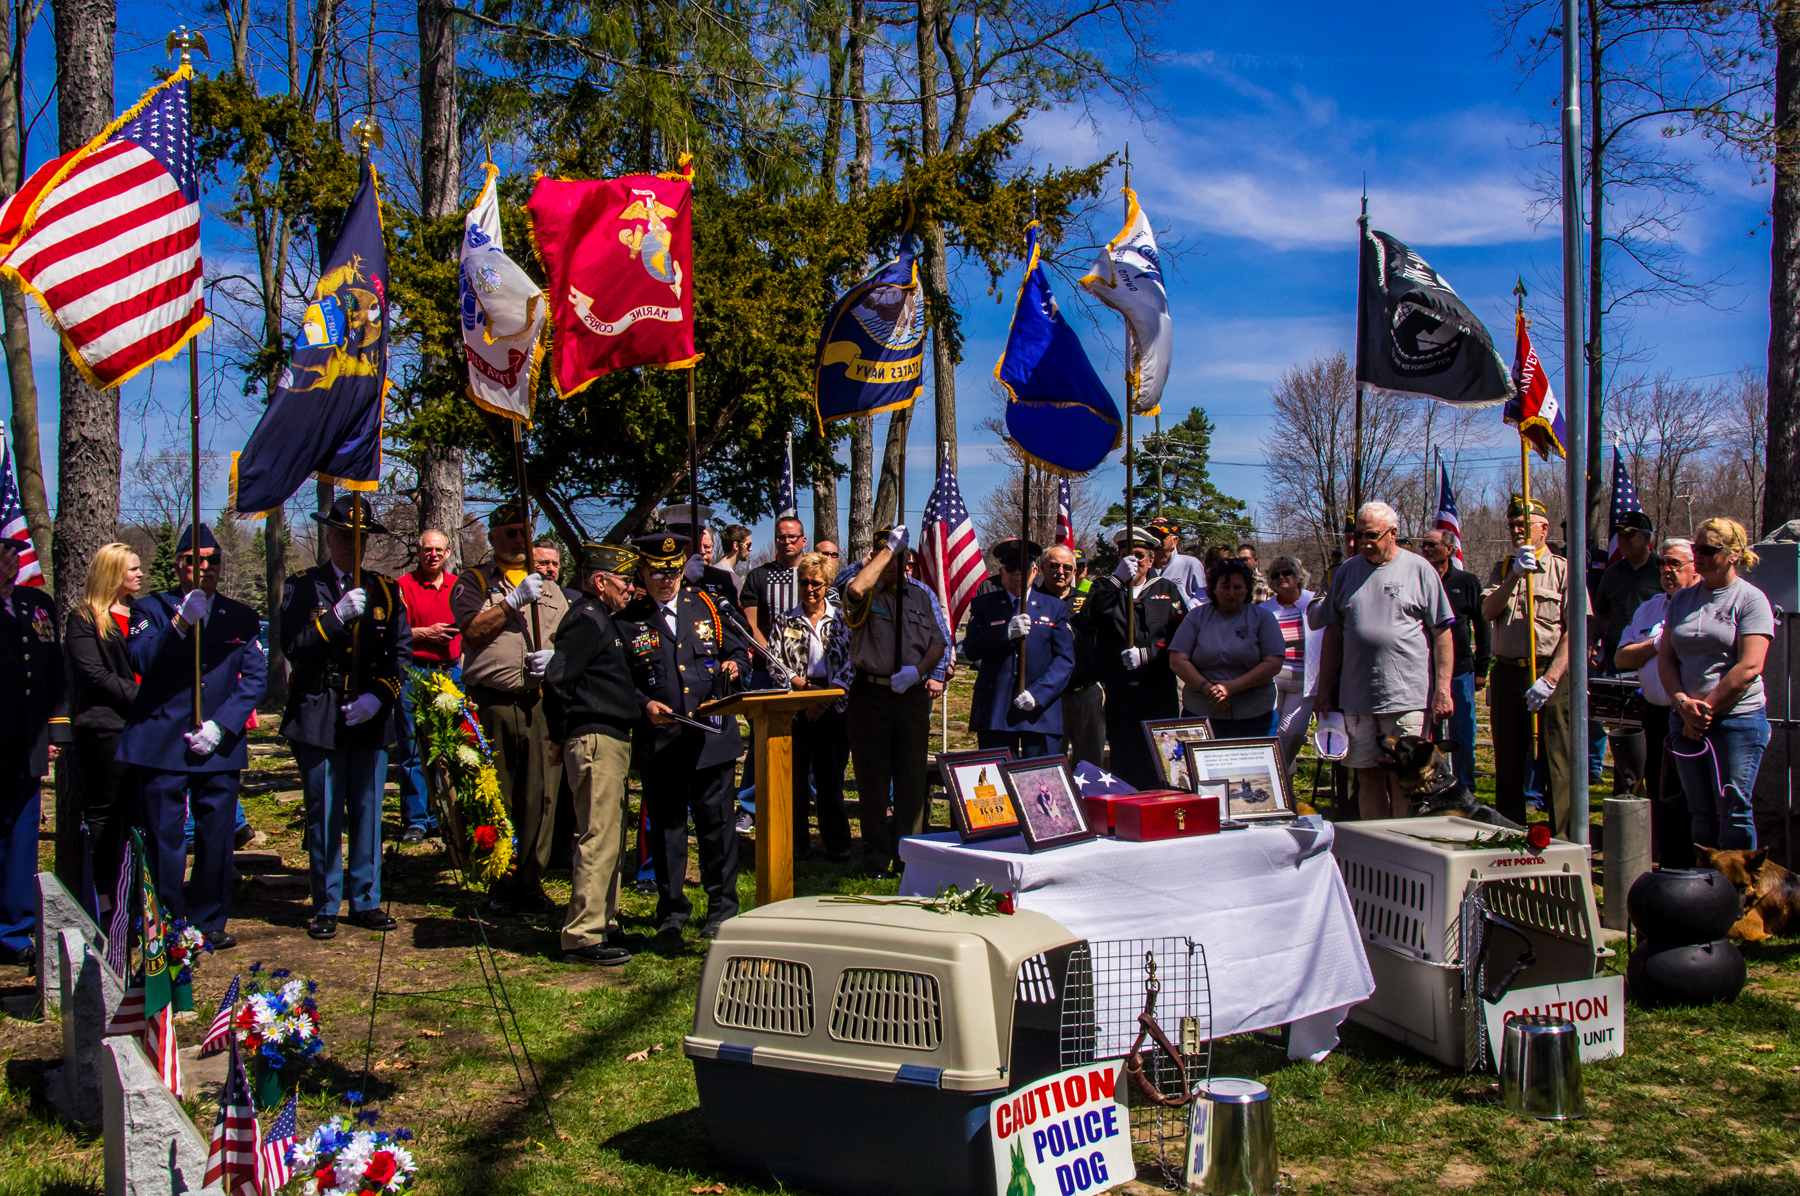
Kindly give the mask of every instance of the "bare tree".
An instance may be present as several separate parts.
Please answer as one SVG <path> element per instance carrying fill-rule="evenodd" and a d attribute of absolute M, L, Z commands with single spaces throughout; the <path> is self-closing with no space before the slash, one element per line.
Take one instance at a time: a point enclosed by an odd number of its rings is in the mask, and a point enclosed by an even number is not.
<path fill-rule="evenodd" d="M 457 52 L 454 18 L 448 0 L 418 0 L 417 33 L 419 54 L 420 198 L 421 214 L 432 220 L 453 216 L 459 209 L 461 161 L 456 92 Z M 440 528 L 448 533 L 461 524 L 464 512 L 464 448 L 459 442 L 434 438 L 418 444 L 416 464 L 419 519 L 426 528 Z M 423 355 L 418 369 L 422 378 L 466 368 L 460 360 L 448 360 L 430 353 Z M 458 537 L 449 535 L 450 554 L 444 568 L 455 574 L 460 568 Z"/>
<path fill-rule="evenodd" d="M 1028 476 L 1031 493 L 1030 539 L 1046 548 L 1057 541 L 1059 476 L 1037 465 L 1028 463 L 1014 443 L 1008 439 L 1002 417 L 986 417 L 976 427 L 1000 440 L 1009 461 L 1002 481 L 979 500 L 971 514 L 979 541 L 990 555 L 993 546 L 1003 540 L 1019 537 L 1022 515 L 1022 480 Z M 1100 533 L 1105 497 L 1093 477 L 1070 478 L 1071 500 L 1071 522 L 1077 545 L 1090 552 Z"/>
<path fill-rule="evenodd" d="M 1651 378 L 1633 378 L 1616 388 L 1610 417 L 1612 442 L 1619 448 L 1632 475 L 1641 505 L 1657 528 L 1671 527 L 1680 508 L 1684 517 L 1700 477 L 1700 468 L 1709 455 L 1720 428 L 1723 406 L 1719 388 L 1704 388 L 1690 381 L 1675 381 L 1667 373 Z"/>
<path fill-rule="evenodd" d="M 21 502 L 40 561 L 48 563 L 52 558 L 52 521 L 49 513 L 38 424 L 38 393 L 31 360 L 30 332 L 25 297 L 15 278 L 0 278 L 0 307 L 4 314 L 4 347 L 12 400 L 11 440 L 17 471 Z M 23 182 L 25 151 L 31 124 L 24 119 L 24 57 L 29 34 L 41 14 L 44 0 L 8 0 L 0 5 L 0 194 L 12 196 Z"/>

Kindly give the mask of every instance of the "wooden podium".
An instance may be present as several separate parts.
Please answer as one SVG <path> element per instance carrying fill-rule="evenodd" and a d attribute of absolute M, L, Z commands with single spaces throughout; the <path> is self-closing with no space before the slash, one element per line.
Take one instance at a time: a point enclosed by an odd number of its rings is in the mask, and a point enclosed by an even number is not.
<path fill-rule="evenodd" d="M 841 698 L 846 692 L 838 687 L 781 692 L 741 694 L 704 703 L 696 711 L 697 715 L 744 715 L 751 723 L 755 754 L 757 906 L 793 897 L 793 826 L 792 811 L 793 777 L 792 725 L 795 713 Z"/>

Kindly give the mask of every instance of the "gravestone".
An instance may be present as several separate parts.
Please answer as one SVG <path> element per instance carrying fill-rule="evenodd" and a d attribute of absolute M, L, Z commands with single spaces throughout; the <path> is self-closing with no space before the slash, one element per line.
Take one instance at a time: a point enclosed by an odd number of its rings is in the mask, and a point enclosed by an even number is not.
<path fill-rule="evenodd" d="M 105 1039 L 106 1066 L 102 1070 L 103 1134 L 106 1196 L 218 1196 L 218 1188 L 203 1189 L 209 1143 L 165 1086 L 139 1040 L 128 1035 Z"/>
<path fill-rule="evenodd" d="M 90 1124 L 100 1117 L 100 1073 L 103 1069 L 102 1042 L 107 1024 L 122 998 L 123 984 L 98 952 L 92 951 L 79 931 L 65 929 L 57 933 L 55 946 L 59 967 L 59 1009 L 62 1027 L 62 1069 L 50 1075 L 50 1096 L 59 1114 L 68 1120 Z"/>
<path fill-rule="evenodd" d="M 58 933 L 64 929 L 78 931 L 91 949 L 104 955 L 106 939 L 77 900 L 51 871 L 37 873 L 38 902 L 37 907 L 39 931 L 38 1000 L 42 1017 L 54 1016 L 60 1008 L 60 958 L 57 942 Z"/>

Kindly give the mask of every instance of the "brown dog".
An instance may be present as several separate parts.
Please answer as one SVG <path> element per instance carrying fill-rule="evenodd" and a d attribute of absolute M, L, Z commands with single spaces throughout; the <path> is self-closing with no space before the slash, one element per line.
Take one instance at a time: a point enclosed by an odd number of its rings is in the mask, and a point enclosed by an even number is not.
<path fill-rule="evenodd" d="M 1479 799 L 1458 781 L 1445 751 L 1454 751 L 1458 745 L 1452 742 L 1432 742 L 1414 734 L 1397 737 L 1384 737 L 1378 744 L 1380 766 L 1396 774 L 1403 792 L 1409 800 L 1409 817 L 1442 816 L 1461 817 L 1502 829 L 1524 830 Z"/>
<path fill-rule="evenodd" d="M 1748 942 L 1758 942 L 1784 932 L 1790 925 L 1800 929 L 1800 876 L 1768 860 L 1768 850 L 1714 850 L 1697 846 L 1696 851 L 1701 865 L 1719 871 L 1738 888 L 1743 900 L 1744 916 L 1728 931 L 1729 937 Z"/>

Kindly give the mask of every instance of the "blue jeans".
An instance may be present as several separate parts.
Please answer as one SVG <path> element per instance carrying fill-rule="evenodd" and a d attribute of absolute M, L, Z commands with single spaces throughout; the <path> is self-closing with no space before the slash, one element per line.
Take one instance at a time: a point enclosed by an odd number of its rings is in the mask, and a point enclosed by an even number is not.
<path fill-rule="evenodd" d="M 293 750 L 302 775 L 314 914 L 338 916 L 344 895 L 344 837 L 349 834 L 349 899 L 353 913 L 380 909 L 380 848 L 383 790 L 387 769 L 386 749 L 328 749 L 294 742 Z"/>
<path fill-rule="evenodd" d="M 1458 746 L 1450 753 L 1454 772 L 1458 781 L 1472 792 L 1475 788 L 1475 741 L 1477 733 L 1474 700 L 1474 673 L 1470 672 L 1452 676 L 1453 713 L 1434 727 L 1434 738 L 1452 741 Z"/>
<path fill-rule="evenodd" d="M 1752 804 L 1754 782 L 1771 733 L 1765 709 L 1761 707 L 1715 719 L 1704 736 L 1712 753 L 1688 757 L 1699 746 L 1684 734 L 1682 716 L 1672 709 L 1666 748 L 1670 752 L 1692 817 L 1692 839 L 1697 846 L 1730 850 L 1754 850 L 1757 846 Z"/>
<path fill-rule="evenodd" d="M 1214 716 L 1209 719 L 1213 737 L 1217 739 L 1270 738 L 1276 736 L 1277 711 L 1273 709 L 1266 714 L 1242 719 L 1225 719 Z"/>
<path fill-rule="evenodd" d="M 394 750 L 401 763 L 400 795 L 401 803 L 401 820 L 403 828 L 418 826 L 428 834 L 435 833 L 438 821 L 430 809 L 415 728 L 412 685 L 408 684 L 402 689 L 400 717 L 397 721 L 397 741 Z M 444 674 L 460 688 L 462 675 L 460 665 L 439 666 L 421 665 L 425 668 Z"/>
<path fill-rule="evenodd" d="M 5 781 L 0 791 L 0 947 L 10 956 L 34 945 L 37 928 L 37 887 L 40 804 L 40 778 L 15 776 Z"/>

